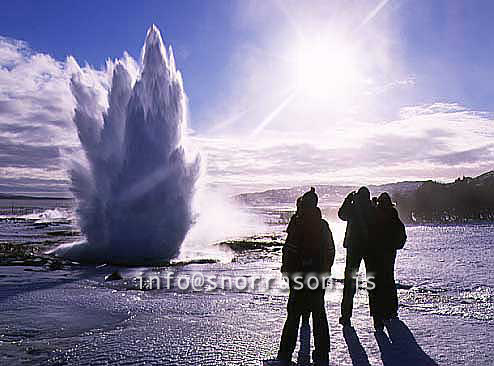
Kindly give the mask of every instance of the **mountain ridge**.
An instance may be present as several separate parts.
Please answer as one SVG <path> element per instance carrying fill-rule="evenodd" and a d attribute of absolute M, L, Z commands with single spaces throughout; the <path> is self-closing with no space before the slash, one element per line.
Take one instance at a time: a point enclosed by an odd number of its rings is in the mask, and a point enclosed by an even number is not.
<path fill-rule="evenodd" d="M 416 181 L 406 181 L 376 185 L 368 185 L 372 195 L 376 196 L 383 192 L 388 192 L 395 203 L 402 219 L 409 223 L 442 223 L 487 221 L 494 221 L 494 171 L 490 171 L 475 177 L 463 177 L 448 183 L 440 183 L 432 180 Z M 234 196 L 234 200 L 244 205 L 256 207 L 269 206 L 285 206 L 294 207 L 297 198 L 309 189 L 311 185 L 304 185 L 290 188 L 272 189 L 260 192 L 245 193 Z M 313 185 L 319 196 L 319 206 L 326 209 L 328 215 L 335 216 L 335 212 L 348 193 L 357 189 L 357 185 Z"/>
<path fill-rule="evenodd" d="M 288 188 L 270 189 L 258 192 L 243 193 L 233 196 L 234 200 L 243 204 L 256 206 L 280 204 L 289 204 L 293 205 L 297 198 L 310 189 L 310 187 L 314 187 L 322 204 L 336 204 L 346 197 L 349 192 L 356 190 L 361 186 L 355 185 L 316 184 L 312 185 L 301 185 Z M 401 182 L 387 183 L 379 185 L 367 185 L 373 195 L 387 191 L 392 194 L 399 193 L 406 193 L 414 190 L 427 181 L 403 181 Z"/>

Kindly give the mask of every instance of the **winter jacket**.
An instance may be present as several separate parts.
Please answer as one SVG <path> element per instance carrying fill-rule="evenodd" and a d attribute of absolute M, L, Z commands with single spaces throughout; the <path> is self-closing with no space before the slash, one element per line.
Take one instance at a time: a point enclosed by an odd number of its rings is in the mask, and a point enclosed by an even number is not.
<path fill-rule="evenodd" d="M 319 208 L 311 208 L 300 214 L 292 216 L 287 229 L 288 234 L 287 239 L 283 248 L 282 265 L 281 272 L 290 274 L 300 272 L 330 273 L 334 261 L 335 253 L 335 249 L 333 237 L 331 231 L 327 222 L 321 218 L 321 214 Z"/>
<path fill-rule="evenodd" d="M 368 207 L 362 207 L 353 200 L 347 197 L 338 212 L 339 218 L 344 221 L 347 221 L 347 225 L 345 235 L 343 246 L 346 248 L 350 248 L 354 249 L 367 247 L 370 241 L 370 232 L 369 232 L 371 224 L 374 219 L 374 210 L 370 204 L 370 202 Z"/>

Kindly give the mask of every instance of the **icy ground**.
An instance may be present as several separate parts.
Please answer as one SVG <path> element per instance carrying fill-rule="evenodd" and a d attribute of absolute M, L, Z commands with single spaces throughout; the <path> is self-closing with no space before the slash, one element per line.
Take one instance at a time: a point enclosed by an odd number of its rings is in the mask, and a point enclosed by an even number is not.
<path fill-rule="evenodd" d="M 87 268 L 33 273 L 32 267 L 0 267 L 0 364 L 7 365 L 35 364 L 50 365 L 104 365 L 108 364 L 159 365 L 259 365 L 261 360 L 275 355 L 285 315 L 286 295 L 246 293 L 231 290 L 217 291 L 211 293 L 174 290 L 141 291 L 133 288 L 133 284 L 126 280 L 103 282 L 104 275 L 112 272 L 112 268 Z M 346 332 L 337 324 L 341 289 L 339 285 L 335 290 L 327 293 L 327 310 L 331 333 L 331 365 L 420 365 L 427 365 L 432 360 L 442 365 L 493 365 L 491 336 L 494 331 L 494 322 L 454 316 L 437 315 L 406 307 L 401 308 L 400 318 L 405 325 L 397 323 L 383 334 L 375 336 L 368 313 L 365 293 L 361 291 L 353 320 L 356 333 Z M 176 272 L 199 271 L 211 274 L 270 274 L 275 268 L 274 263 L 258 261 L 244 264 L 191 264 L 175 268 Z M 132 275 L 132 271 L 126 270 L 124 277 Z"/>
<path fill-rule="evenodd" d="M 275 357 L 286 312 L 287 294 L 281 292 L 218 290 L 211 292 L 173 289 L 139 290 L 134 277 L 146 271 L 162 276 L 170 270 L 177 276 L 199 272 L 203 275 L 277 277 L 280 265 L 280 246 L 284 237 L 284 225 L 273 229 L 273 234 L 256 239 L 242 238 L 229 244 L 233 260 L 226 263 L 183 264 L 159 269 L 119 269 L 125 279 L 105 282 L 104 277 L 114 272 L 117 268 L 74 265 L 58 262 L 40 253 L 61 243 L 77 240 L 78 234 L 73 222 L 59 211 L 49 210 L 39 217 L 0 218 L 0 244 L 7 243 L 0 255 L 0 324 L 0 365 L 203 365 L 259 365 L 262 359 Z M 368 313 L 366 291 L 359 291 L 353 321 L 356 333 L 348 331 L 344 334 L 338 321 L 345 253 L 341 246 L 345 224 L 331 222 L 337 246 L 336 261 L 332 271 L 336 281 L 334 290 L 326 293 L 326 305 L 331 334 L 331 365 L 428 365 L 432 360 L 441 365 L 493 365 L 494 299 L 491 270 L 494 263 L 494 225 L 420 226 L 407 228 L 408 240 L 404 250 L 398 253 L 396 276 L 399 285 L 400 317 L 404 324 L 397 323 L 376 338 Z"/>

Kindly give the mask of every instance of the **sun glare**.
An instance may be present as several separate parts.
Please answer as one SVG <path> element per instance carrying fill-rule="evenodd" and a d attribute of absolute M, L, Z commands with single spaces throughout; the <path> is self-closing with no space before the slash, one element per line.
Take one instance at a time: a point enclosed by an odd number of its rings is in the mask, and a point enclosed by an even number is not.
<path fill-rule="evenodd" d="M 348 47 L 341 43 L 317 41 L 315 42 L 307 42 L 297 47 L 295 59 L 295 73 L 297 90 L 307 96 L 324 99 L 331 98 L 337 98 L 349 92 L 356 80 L 357 76 L 357 71 L 355 59 Z"/>

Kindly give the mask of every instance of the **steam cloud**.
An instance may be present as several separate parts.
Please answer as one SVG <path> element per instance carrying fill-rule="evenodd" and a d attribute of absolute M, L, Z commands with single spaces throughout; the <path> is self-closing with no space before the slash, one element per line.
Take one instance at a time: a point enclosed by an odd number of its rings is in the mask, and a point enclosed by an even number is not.
<path fill-rule="evenodd" d="M 135 265 L 162 263 L 178 256 L 181 245 L 194 221 L 192 206 L 195 184 L 199 175 L 200 163 L 198 155 L 189 162 L 183 146 L 182 136 L 186 123 L 186 98 L 180 72 L 176 70 L 172 49 L 166 50 L 159 31 L 154 24 L 148 31 L 142 54 L 142 64 L 139 68 L 129 56 L 107 65 L 109 72 L 113 71 L 105 106 L 101 106 L 98 89 L 81 70 L 72 77 L 71 89 L 76 102 L 74 119 L 80 141 L 86 155 L 88 166 L 75 162 L 70 172 L 72 185 L 71 190 L 77 199 L 79 224 L 88 241 L 58 249 L 57 253 L 73 260 L 90 262 Z"/>

